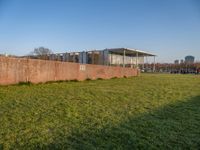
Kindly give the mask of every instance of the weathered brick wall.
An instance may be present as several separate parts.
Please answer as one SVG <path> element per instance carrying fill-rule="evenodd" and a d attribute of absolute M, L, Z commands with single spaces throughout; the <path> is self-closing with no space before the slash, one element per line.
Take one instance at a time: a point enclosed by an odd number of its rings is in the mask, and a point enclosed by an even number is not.
<path fill-rule="evenodd" d="M 30 59 L 18 58 L 4 57 L 0 57 L 0 85 L 17 84 L 15 83 L 24 82 L 28 82 L 37 83 L 50 81 L 67 80 L 77 80 L 94 79 L 100 78 L 107 79 L 115 77 L 119 77 L 118 78 L 126 76 L 128 77 L 132 76 L 136 76 L 139 74 L 139 70 L 130 68 L 115 67 L 96 65 L 84 64 L 72 63 L 68 62 L 50 61 L 40 60 Z"/>

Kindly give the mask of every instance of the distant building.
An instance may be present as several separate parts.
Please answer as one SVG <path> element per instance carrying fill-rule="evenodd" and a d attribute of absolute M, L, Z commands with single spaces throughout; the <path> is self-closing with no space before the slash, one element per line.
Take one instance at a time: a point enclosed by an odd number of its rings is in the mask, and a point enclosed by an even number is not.
<path fill-rule="evenodd" d="M 174 63 L 175 64 L 179 64 L 179 60 L 175 60 Z"/>
<path fill-rule="evenodd" d="M 184 62 L 184 60 L 182 58 L 180 61 L 180 64 L 183 64 Z"/>
<path fill-rule="evenodd" d="M 16 57 L 18 56 L 8 54 L 6 53 L 2 54 L 0 54 L 0 56 L 7 57 Z"/>
<path fill-rule="evenodd" d="M 195 60 L 195 57 L 193 56 L 186 56 L 185 59 L 185 63 L 188 64 L 193 64 Z"/>
<path fill-rule="evenodd" d="M 76 52 L 63 53 L 51 54 L 47 55 L 47 58 L 45 59 L 51 60 L 55 60 L 59 61 L 70 62 L 86 64 L 106 65 L 113 66 L 134 67 L 139 67 L 143 69 L 145 66 L 144 67 L 145 61 L 145 57 L 147 60 L 147 57 L 154 57 L 154 69 L 152 70 L 155 70 L 155 57 L 156 55 L 141 50 L 126 48 L 110 48 L 112 49 L 95 50 Z M 24 56 L 26 57 L 33 58 L 37 58 L 37 56 Z"/>

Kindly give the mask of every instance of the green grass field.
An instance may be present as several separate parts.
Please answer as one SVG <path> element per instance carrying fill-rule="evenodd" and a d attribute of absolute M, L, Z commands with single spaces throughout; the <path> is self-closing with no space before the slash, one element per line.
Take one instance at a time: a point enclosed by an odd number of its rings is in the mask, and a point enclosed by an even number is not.
<path fill-rule="evenodd" d="M 96 149 L 175 149 L 196 149 L 200 148 L 200 76 L 190 75 L 174 75 L 144 74 L 139 77 L 117 79 L 75 82 L 65 82 L 31 85 L 26 85 L 0 86 L 0 149 Z"/>

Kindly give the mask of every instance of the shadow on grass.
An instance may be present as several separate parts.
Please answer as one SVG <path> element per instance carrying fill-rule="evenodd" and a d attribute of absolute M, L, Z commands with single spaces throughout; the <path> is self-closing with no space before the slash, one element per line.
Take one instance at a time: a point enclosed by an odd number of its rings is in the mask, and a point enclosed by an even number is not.
<path fill-rule="evenodd" d="M 73 134 L 69 137 L 63 137 L 62 141 L 57 141 L 55 138 L 55 142 L 46 147 L 50 149 L 62 148 L 83 149 L 93 149 L 97 148 L 108 149 L 131 149 L 135 148 L 142 149 L 159 149 L 157 148 L 174 149 L 195 149 L 200 147 L 200 96 L 195 97 L 185 102 L 180 102 L 176 104 L 172 105 L 168 105 L 153 112 L 146 114 L 140 116 L 136 118 L 130 118 L 124 122 L 118 125 L 111 127 L 105 127 L 102 129 L 98 130 L 94 128 L 93 129 L 89 129 L 81 133 L 75 129 Z"/>
<path fill-rule="evenodd" d="M 128 116 L 128 119 L 120 124 L 106 126 L 102 129 L 98 129 L 95 127 L 83 131 L 79 129 L 74 129 L 72 134 L 67 136 L 62 136 L 55 138 L 53 143 L 46 145 L 38 144 L 41 146 L 35 145 L 31 145 L 35 148 L 40 149 L 40 148 L 45 149 L 198 149 L 200 146 L 200 96 L 196 96 L 184 102 L 179 102 L 175 104 L 171 104 L 163 107 L 151 112 L 135 117 Z"/>

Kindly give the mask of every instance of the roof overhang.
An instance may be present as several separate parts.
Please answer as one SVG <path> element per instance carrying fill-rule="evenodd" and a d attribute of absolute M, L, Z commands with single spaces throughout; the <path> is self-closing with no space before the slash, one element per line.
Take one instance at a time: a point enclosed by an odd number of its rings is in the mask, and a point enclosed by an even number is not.
<path fill-rule="evenodd" d="M 112 48 L 110 49 L 105 49 L 114 54 L 124 55 L 124 51 L 125 53 L 125 55 L 132 56 L 137 56 L 138 54 L 138 57 L 154 56 L 156 56 L 156 55 L 151 53 L 136 49 L 124 48 Z"/>

